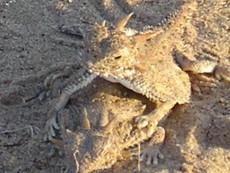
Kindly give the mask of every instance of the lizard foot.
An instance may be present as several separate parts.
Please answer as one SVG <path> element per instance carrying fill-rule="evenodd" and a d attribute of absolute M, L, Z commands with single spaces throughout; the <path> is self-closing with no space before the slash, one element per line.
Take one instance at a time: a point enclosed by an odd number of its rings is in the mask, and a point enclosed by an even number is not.
<path fill-rule="evenodd" d="M 155 132 L 148 143 L 146 147 L 145 146 L 141 153 L 140 160 L 144 162 L 148 165 L 158 165 L 160 159 L 161 161 L 164 157 L 160 150 L 161 150 L 165 136 L 165 132 L 164 128 L 158 126 Z"/>
<path fill-rule="evenodd" d="M 59 70 L 54 72 L 47 76 L 43 83 L 43 85 L 40 90 L 40 93 L 38 93 L 38 98 L 41 102 L 42 101 L 46 98 L 51 96 L 52 94 L 52 86 L 54 82 L 55 81 L 59 78 L 64 77 L 69 77 L 71 75 L 72 69 L 70 66 L 65 66 L 63 70 Z"/>
<path fill-rule="evenodd" d="M 35 94 L 26 99 L 25 102 L 29 102 L 33 100 L 37 100 L 42 101 L 46 99 L 46 98 L 50 98 L 51 96 L 55 95 L 55 92 L 60 92 L 60 90 L 64 88 L 66 84 L 66 82 L 62 82 L 62 84 L 54 85 L 54 82 L 58 80 L 57 79 L 65 77 L 70 77 L 73 72 L 74 67 L 69 65 L 67 65 L 65 66 L 60 68 L 60 70 L 55 70 L 55 72 L 51 72 L 45 79 L 44 81 L 35 88 Z"/>
<path fill-rule="evenodd" d="M 153 135 L 151 137 L 149 141 L 146 145 L 142 151 L 140 156 L 140 160 L 146 163 L 146 165 L 157 165 L 159 161 L 160 160 L 164 158 L 164 157 L 160 150 L 163 144 L 163 142 L 165 138 L 165 132 L 164 128 L 158 126 L 155 131 Z M 138 129 L 141 129 L 149 124 L 149 116 L 143 115 L 144 116 L 140 116 L 135 119 L 136 125 Z"/>
<path fill-rule="evenodd" d="M 57 112 L 55 115 L 51 116 L 51 118 L 47 120 L 45 127 L 45 133 L 43 139 L 45 141 L 51 141 L 51 142 L 57 138 L 57 136 L 61 136 L 56 134 L 60 134 L 60 127 L 58 123 L 58 117 Z"/>
<path fill-rule="evenodd" d="M 67 128 L 72 130 L 73 129 L 74 129 L 79 120 L 80 119 L 74 120 L 76 119 L 72 120 L 73 117 L 70 110 L 68 109 L 62 109 L 58 111 L 54 110 L 49 112 L 49 117 L 50 117 L 46 122 L 45 128 L 44 129 L 44 133 L 43 140 L 45 141 L 49 141 L 55 144 L 56 144 L 63 139 L 63 135 L 65 135 L 65 129 Z"/>
<path fill-rule="evenodd" d="M 135 120 L 136 125 L 138 129 L 142 129 L 142 128 L 147 126 L 149 122 L 148 116 L 146 115 L 141 115 L 143 116 L 136 117 Z"/>

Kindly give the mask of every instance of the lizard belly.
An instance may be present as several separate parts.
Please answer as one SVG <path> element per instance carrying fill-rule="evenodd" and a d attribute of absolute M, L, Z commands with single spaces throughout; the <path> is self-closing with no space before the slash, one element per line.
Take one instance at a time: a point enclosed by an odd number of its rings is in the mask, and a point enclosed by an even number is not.
<path fill-rule="evenodd" d="M 140 94 L 142 93 L 140 89 L 134 85 L 129 81 L 125 79 L 120 78 L 116 78 L 110 75 L 108 76 L 102 76 L 105 80 L 115 83 L 119 83 L 129 89 L 135 92 Z"/>

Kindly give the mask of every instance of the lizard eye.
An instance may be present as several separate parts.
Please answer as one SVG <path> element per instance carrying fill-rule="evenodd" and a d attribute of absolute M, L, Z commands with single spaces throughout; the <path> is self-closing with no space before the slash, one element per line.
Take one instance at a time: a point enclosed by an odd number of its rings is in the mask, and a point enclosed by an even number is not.
<path fill-rule="evenodd" d="M 121 58 L 121 56 L 118 56 L 114 57 L 115 60 L 117 60 Z"/>

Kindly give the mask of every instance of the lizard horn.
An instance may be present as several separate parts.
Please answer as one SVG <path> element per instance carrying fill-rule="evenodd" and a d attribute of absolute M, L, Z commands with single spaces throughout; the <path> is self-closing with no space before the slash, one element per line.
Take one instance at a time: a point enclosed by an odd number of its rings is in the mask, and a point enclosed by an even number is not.
<path fill-rule="evenodd" d="M 121 31 L 122 31 L 129 20 L 134 13 L 133 12 L 129 14 L 123 18 L 118 21 L 116 25 L 116 30 Z"/>
<path fill-rule="evenodd" d="M 105 27 L 106 25 L 106 21 L 104 19 L 101 25 L 101 26 Z"/>

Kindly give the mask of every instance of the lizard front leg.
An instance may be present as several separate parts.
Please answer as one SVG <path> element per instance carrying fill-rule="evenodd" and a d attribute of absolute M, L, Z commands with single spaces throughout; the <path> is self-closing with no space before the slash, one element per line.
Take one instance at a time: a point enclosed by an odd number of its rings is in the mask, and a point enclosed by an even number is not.
<path fill-rule="evenodd" d="M 154 133 L 146 147 L 142 150 L 141 155 L 141 160 L 145 162 L 147 165 L 154 164 L 154 165 L 158 164 L 158 160 L 161 159 L 163 159 L 163 155 L 161 154 L 160 150 L 163 144 L 163 142 L 165 138 L 165 130 L 161 127 L 157 127 L 156 132 Z M 143 115 L 136 118 L 135 120 L 137 123 L 139 129 L 143 128 L 147 124 L 155 121 L 158 122 L 159 122 L 165 118 L 169 112 L 174 106 L 177 102 L 173 100 L 162 103 L 161 103 L 159 107 L 158 107 L 147 115 Z"/>
<path fill-rule="evenodd" d="M 142 145 L 144 148 L 141 153 L 141 155 L 140 160 L 145 162 L 147 165 L 154 164 L 152 165 L 157 165 L 159 161 L 159 159 L 163 159 L 164 157 L 162 153 L 161 154 L 161 150 L 165 137 L 165 131 L 163 127 L 156 127 L 156 129 L 153 135 L 147 143 L 147 144 Z"/>
<path fill-rule="evenodd" d="M 86 70 L 84 74 L 73 83 L 72 84 L 67 86 L 62 92 L 61 96 L 55 101 L 54 105 L 49 112 L 49 114 L 52 114 L 50 119 L 46 122 L 45 131 L 44 141 L 49 141 L 56 136 L 56 132 L 60 130 L 60 127 L 58 123 L 58 112 L 64 108 L 72 95 L 77 91 L 85 87 L 92 82 L 93 79 L 96 78 L 96 75 L 91 73 L 90 72 Z"/>

